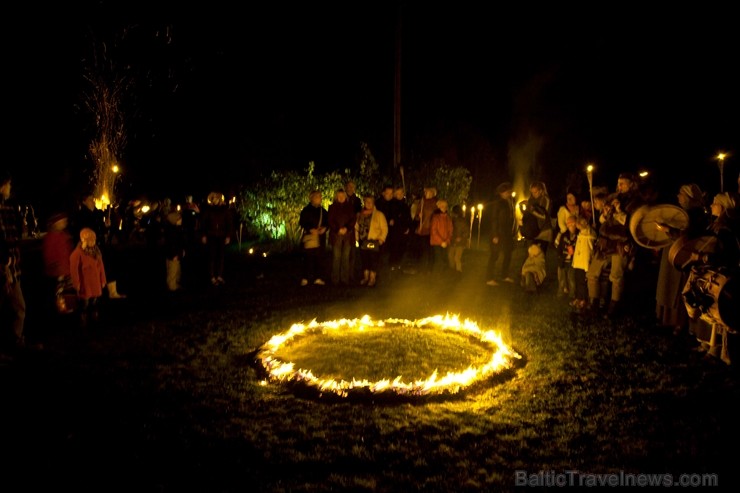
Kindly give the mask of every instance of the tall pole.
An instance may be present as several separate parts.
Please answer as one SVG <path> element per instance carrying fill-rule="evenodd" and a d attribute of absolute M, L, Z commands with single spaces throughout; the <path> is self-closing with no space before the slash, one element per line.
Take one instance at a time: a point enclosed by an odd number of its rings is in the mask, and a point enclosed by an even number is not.
<path fill-rule="evenodd" d="M 395 63 L 394 86 L 394 153 L 393 162 L 394 168 L 399 170 L 402 182 L 402 186 L 406 189 L 403 168 L 401 164 L 401 40 L 402 8 L 399 3 L 395 37 Z"/>
<path fill-rule="evenodd" d="M 478 211 L 478 229 L 477 244 L 477 248 L 480 248 L 480 243 L 481 225 L 482 213 L 483 205 L 479 203 L 477 207 Z"/>
<path fill-rule="evenodd" d="M 726 156 L 727 155 L 723 153 L 719 153 L 717 156 L 720 174 L 720 185 L 721 183 L 720 193 L 724 193 L 724 181 L 723 176 L 724 164 L 724 160 Z"/>
<path fill-rule="evenodd" d="M 468 248 L 472 248 L 472 235 L 474 222 L 475 214 L 475 210 L 476 210 L 474 206 L 471 206 L 470 211 L 470 224 L 469 233 L 468 244 Z"/>

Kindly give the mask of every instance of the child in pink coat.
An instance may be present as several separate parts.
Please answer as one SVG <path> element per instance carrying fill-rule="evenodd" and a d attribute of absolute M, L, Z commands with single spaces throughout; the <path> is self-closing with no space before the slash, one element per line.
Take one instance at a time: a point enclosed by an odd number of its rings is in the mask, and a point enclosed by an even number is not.
<path fill-rule="evenodd" d="M 73 286 L 78 295 L 79 305 L 80 324 L 83 328 L 87 326 L 88 317 L 97 322 L 98 314 L 98 301 L 101 296 L 106 285 L 106 278 L 102 254 L 96 243 L 96 234 L 92 229 L 83 228 L 80 233 L 80 242 L 70 256 L 70 273 Z"/>

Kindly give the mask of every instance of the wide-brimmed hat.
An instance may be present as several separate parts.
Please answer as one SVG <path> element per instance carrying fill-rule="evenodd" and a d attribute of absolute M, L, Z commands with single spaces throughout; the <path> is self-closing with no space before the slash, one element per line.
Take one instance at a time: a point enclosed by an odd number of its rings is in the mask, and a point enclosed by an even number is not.
<path fill-rule="evenodd" d="M 67 220 L 68 219 L 68 215 L 66 213 L 62 212 L 56 212 L 58 213 L 53 213 L 47 220 L 47 227 L 49 227 L 53 226 L 59 222 L 63 220 Z"/>
<path fill-rule="evenodd" d="M 513 187 L 511 183 L 509 182 L 503 182 L 496 187 L 496 194 L 500 194 L 513 191 Z"/>

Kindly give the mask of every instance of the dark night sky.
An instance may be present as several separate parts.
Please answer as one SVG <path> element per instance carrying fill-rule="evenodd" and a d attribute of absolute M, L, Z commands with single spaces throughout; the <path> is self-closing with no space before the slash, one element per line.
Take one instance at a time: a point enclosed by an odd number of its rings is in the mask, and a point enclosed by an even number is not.
<path fill-rule="evenodd" d="M 204 195 L 211 189 L 247 182 L 265 170 L 283 168 L 303 169 L 313 160 L 320 171 L 353 167 L 360 142 L 367 142 L 383 167 L 392 166 L 393 114 L 394 32 L 398 8 L 394 2 L 284 3 L 258 7 L 212 2 L 186 7 L 173 2 L 152 2 L 144 9 L 130 2 L 98 1 L 86 7 L 17 7 L 17 15 L 4 32 L 10 113 L 6 113 L 6 140 L 16 196 L 24 202 L 41 203 L 41 196 L 64 197 L 79 188 L 80 174 L 86 165 L 92 118 L 84 109 L 84 68 L 89 68 L 94 46 L 107 46 L 105 59 L 132 80 L 125 108 L 128 142 L 124 152 L 125 192 L 161 196 Z M 408 2 L 402 10 L 402 140 L 404 160 L 439 157 L 472 170 L 474 199 L 487 198 L 495 185 L 528 156 L 536 155 L 535 174 L 557 187 L 565 184 L 564 175 L 594 161 L 605 184 L 612 186 L 616 173 L 648 167 L 667 182 L 694 180 L 709 189 L 719 187 L 719 173 L 711 158 L 720 150 L 736 150 L 740 137 L 736 29 L 729 11 L 699 7 L 650 12 L 622 3 L 591 10 L 535 7 L 503 8 L 481 2 L 440 3 Z M 738 168 L 732 157 L 727 163 L 724 188 L 734 187 Z"/>

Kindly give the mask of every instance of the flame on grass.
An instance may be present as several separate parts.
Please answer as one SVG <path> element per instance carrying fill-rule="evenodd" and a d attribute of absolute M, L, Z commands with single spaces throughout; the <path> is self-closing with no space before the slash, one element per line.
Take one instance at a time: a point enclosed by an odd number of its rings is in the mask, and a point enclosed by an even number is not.
<path fill-rule="evenodd" d="M 271 380 L 283 382 L 293 381 L 302 383 L 323 392 L 330 392 L 346 398 L 352 390 L 368 390 L 375 393 L 390 392 L 407 396 L 419 396 L 446 393 L 456 393 L 476 382 L 513 367 L 514 360 L 522 358 L 504 343 L 499 332 L 481 330 L 475 322 L 467 319 L 460 321 L 458 316 L 443 315 L 438 315 L 413 321 L 393 318 L 380 321 L 373 320 L 367 315 L 359 319 L 344 319 L 320 322 L 314 320 L 307 324 L 296 323 L 286 332 L 274 336 L 257 350 L 257 360 L 263 366 Z M 333 331 L 361 331 L 373 327 L 384 327 L 388 325 L 398 325 L 409 328 L 431 327 L 435 329 L 453 331 L 477 338 L 480 343 L 492 349 L 491 357 L 485 364 L 476 367 L 472 366 L 458 372 L 449 372 L 445 375 L 439 376 L 436 370 L 426 379 L 409 382 L 403 381 L 401 376 L 372 382 L 365 379 L 340 380 L 320 378 L 309 369 L 296 369 L 294 363 L 280 360 L 276 355 L 280 348 L 298 336 Z"/>

